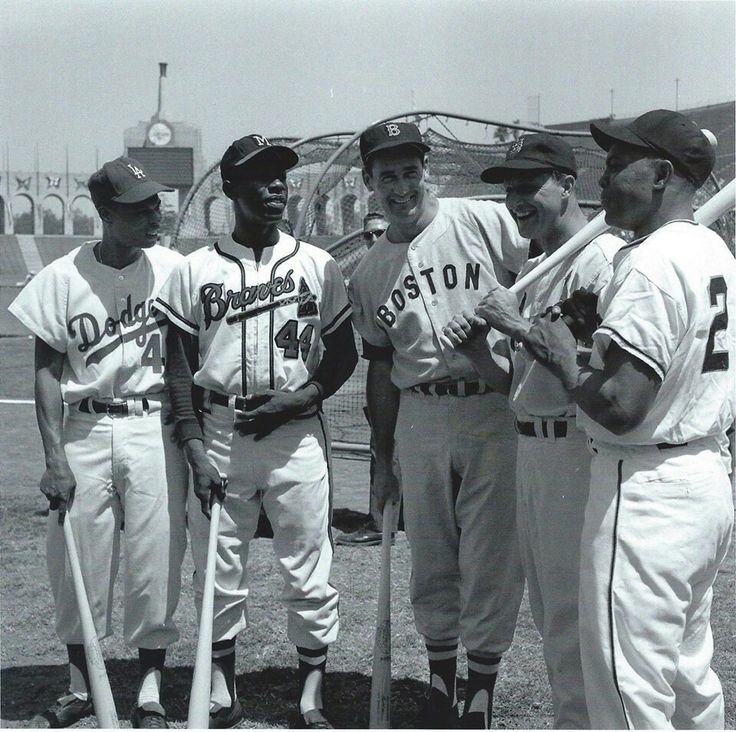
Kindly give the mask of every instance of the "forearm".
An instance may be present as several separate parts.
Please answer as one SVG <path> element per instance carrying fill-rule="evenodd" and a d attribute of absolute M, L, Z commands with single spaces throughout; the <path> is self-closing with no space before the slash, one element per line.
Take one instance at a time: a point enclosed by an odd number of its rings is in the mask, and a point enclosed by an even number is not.
<path fill-rule="evenodd" d="M 371 360 L 369 364 L 366 388 L 368 413 L 372 431 L 377 460 L 389 463 L 393 460 L 394 440 L 394 435 L 400 399 L 400 392 L 393 384 L 390 378 L 392 362 L 388 360 Z"/>
<path fill-rule="evenodd" d="M 176 434 L 181 443 L 185 443 L 190 440 L 197 440 L 201 442 L 203 438 L 201 425 L 193 401 L 192 363 L 196 363 L 197 353 L 197 344 L 196 339 L 170 323 L 168 327 L 166 350 L 166 365 L 165 380 L 174 416 Z"/>
<path fill-rule="evenodd" d="M 335 331 L 323 339 L 325 349 L 322 359 L 313 376 L 304 388 L 314 390 L 314 394 L 310 399 L 310 407 L 312 402 L 318 403 L 336 393 L 352 374 L 358 361 L 358 357 L 351 323 L 348 319 L 340 325 Z"/>
<path fill-rule="evenodd" d="M 63 403 L 60 382 L 64 356 L 51 348 L 40 339 L 36 339 L 35 370 L 35 382 L 34 386 L 36 415 L 44 452 L 47 469 L 66 461 L 62 440 L 63 424 Z"/>
<path fill-rule="evenodd" d="M 495 391 L 505 395 L 509 394 L 511 382 L 511 368 L 509 358 L 500 354 L 494 354 L 489 347 L 484 350 L 478 350 L 466 353 L 472 364 L 479 378 L 491 387 Z"/>

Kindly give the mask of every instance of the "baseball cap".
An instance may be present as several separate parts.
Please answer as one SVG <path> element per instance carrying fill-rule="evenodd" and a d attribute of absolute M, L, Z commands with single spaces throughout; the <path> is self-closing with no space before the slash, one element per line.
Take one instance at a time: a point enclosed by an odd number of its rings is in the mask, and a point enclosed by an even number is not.
<path fill-rule="evenodd" d="M 220 170 L 223 180 L 229 180 L 239 172 L 248 170 L 255 166 L 256 162 L 259 166 L 264 165 L 272 165 L 284 170 L 290 169 L 297 164 L 299 157 L 291 148 L 283 145 L 274 145 L 266 137 L 256 134 L 251 134 L 234 141 L 225 152 L 221 159 Z"/>
<path fill-rule="evenodd" d="M 577 165 L 572 147 L 562 137 L 546 133 L 538 133 L 523 136 L 514 141 L 507 150 L 505 162 L 485 169 L 481 174 L 481 179 L 488 183 L 503 183 L 508 174 L 516 172 L 550 170 L 557 170 L 577 177 Z"/>
<path fill-rule="evenodd" d="M 363 132 L 360 137 L 360 152 L 363 163 L 367 161 L 369 157 L 380 151 L 407 145 L 413 146 L 423 153 L 430 152 L 430 147 L 423 141 L 420 131 L 415 124 L 407 122 L 388 122 L 374 125 Z"/>
<path fill-rule="evenodd" d="M 106 162 L 101 169 L 92 174 L 88 181 L 88 186 L 93 203 L 98 206 L 111 201 L 124 204 L 129 204 L 141 202 L 160 192 L 172 192 L 174 189 L 151 180 L 140 162 L 132 158 L 121 156 L 112 161 Z"/>
<path fill-rule="evenodd" d="M 715 162 L 715 152 L 711 144 L 695 122 L 674 111 L 663 109 L 659 109 L 645 113 L 627 124 L 621 125 L 591 123 L 590 128 L 593 138 L 600 147 L 608 151 L 614 143 L 618 142 L 642 149 L 656 152 L 672 162 L 679 170 L 699 186 L 703 184 L 712 170 Z"/>

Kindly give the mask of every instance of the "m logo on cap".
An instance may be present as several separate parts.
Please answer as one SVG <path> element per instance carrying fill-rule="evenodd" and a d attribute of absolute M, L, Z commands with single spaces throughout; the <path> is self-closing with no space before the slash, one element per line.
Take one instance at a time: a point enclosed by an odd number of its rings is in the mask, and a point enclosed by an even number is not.
<path fill-rule="evenodd" d="M 267 138 L 264 137 L 259 135 L 252 135 L 252 139 L 254 139 L 258 146 L 268 146 L 271 144 L 270 143 Z"/>
<path fill-rule="evenodd" d="M 131 164 L 127 164 L 127 166 L 135 177 L 138 179 L 143 179 L 146 177 L 144 171 L 140 168 Z"/>
<path fill-rule="evenodd" d="M 397 136 L 401 134 L 401 131 L 397 124 L 390 123 L 385 125 L 386 130 L 389 137 Z"/>
<path fill-rule="evenodd" d="M 514 158 L 521 150 L 525 141 L 523 136 L 513 142 L 507 151 L 506 156 L 506 160 L 510 160 Z"/>

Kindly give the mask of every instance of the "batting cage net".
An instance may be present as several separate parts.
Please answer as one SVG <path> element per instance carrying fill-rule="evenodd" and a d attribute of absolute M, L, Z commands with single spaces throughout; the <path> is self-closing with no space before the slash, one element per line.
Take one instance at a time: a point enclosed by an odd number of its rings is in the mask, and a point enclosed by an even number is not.
<path fill-rule="evenodd" d="M 366 251 L 361 233 L 363 215 L 378 209 L 373 196 L 363 185 L 358 140 L 361 131 L 335 133 L 313 138 L 270 138 L 271 142 L 290 146 L 300 155 L 299 163 L 286 174 L 290 193 L 285 220 L 298 237 L 331 251 L 347 280 Z M 428 178 L 431 189 L 438 197 L 465 197 L 504 200 L 503 186 L 483 183 L 479 175 L 486 167 L 504 160 L 507 151 L 521 135 L 543 129 L 532 125 L 502 123 L 441 112 L 414 112 L 381 121 L 415 121 L 430 148 Z M 232 205 L 222 192 L 219 164 L 214 164 L 191 190 L 182 207 L 171 244 L 184 254 L 217 240 L 218 236 L 233 231 Z M 355 372 L 342 389 L 324 404 L 335 442 L 368 445 L 369 431 L 363 410 L 367 362 L 361 358 Z M 577 195 L 582 205 L 593 215 L 599 207 L 599 180 L 604 169 L 605 155 L 596 145 L 587 131 L 545 129 L 551 133 L 564 135 L 575 151 L 578 167 Z M 715 191 L 712 186 L 702 194 L 706 200 Z"/>

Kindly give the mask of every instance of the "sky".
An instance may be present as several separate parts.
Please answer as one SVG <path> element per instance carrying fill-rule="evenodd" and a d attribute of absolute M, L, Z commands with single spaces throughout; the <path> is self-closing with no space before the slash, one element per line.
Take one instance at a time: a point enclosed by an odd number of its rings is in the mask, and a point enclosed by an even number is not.
<path fill-rule="evenodd" d="M 201 127 L 205 163 L 215 162 L 233 139 L 254 132 L 274 137 L 351 131 L 393 114 L 432 109 L 502 121 L 526 120 L 548 124 L 607 116 L 627 117 L 660 107 L 681 109 L 735 99 L 736 2 L 722 0 L 0 0 L 0 140 L 4 170 L 6 144 L 11 169 L 33 169 L 37 149 L 41 170 L 63 169 L 67 146 L 71 171 L 91 171 L 96 163 L 123 154 L 123 129 L 153 116 L 157 107 L 158 62 L 168 62 L 163 104 L 167 118 Z"/>

